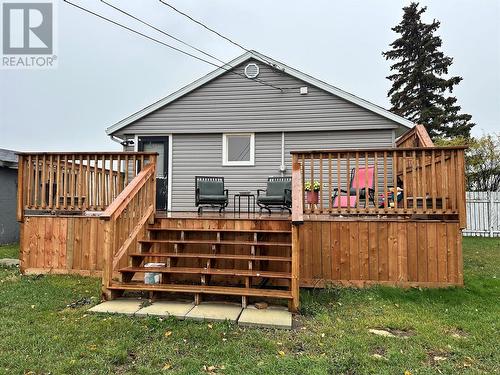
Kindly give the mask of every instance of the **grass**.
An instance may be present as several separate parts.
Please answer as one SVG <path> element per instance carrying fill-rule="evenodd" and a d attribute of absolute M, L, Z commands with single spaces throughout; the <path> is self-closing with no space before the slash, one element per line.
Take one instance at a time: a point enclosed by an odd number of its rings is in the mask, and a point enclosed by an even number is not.
<path fill-rule="evenodd" d="M 87 298 L 93 304 L 98 302 L 100 280 L 73 276 L 21 276 L 16 269 L 0 268 L 0 374 L 171 374 L 204 374 L 213 373 L 236 374 L 403 374 L 407 371 L 414 374 L 500 373 L 500 357 L 498 346 L 500 335 L 500 239 L 464 238 L 464 263 L 465 287 L 442 290 L 399 289 L 386 287 L 375 287 L 363 290 L 349 289 L 332 289 L 302 292 L 302 313 L 297 321 L 298 328 L 291 331 L 243 328 L 227 323 L 211 324 L 165 319 L 86 314 L 87 305 L 75 308 L 66 307 L 72 302 Z M 368 333 L 369 328 L 391 329 L 408 337 L 382 337 Z M 10 256 L 17 250 L 0 246 L 0 254 Z"/>
<path fill-rule="evenodd" d="M 0 259 L 7 258 L 17 259 L 19 256 L 19 248 L 18 244 L 10 244 L 6 245 L 0 245 Z"/>

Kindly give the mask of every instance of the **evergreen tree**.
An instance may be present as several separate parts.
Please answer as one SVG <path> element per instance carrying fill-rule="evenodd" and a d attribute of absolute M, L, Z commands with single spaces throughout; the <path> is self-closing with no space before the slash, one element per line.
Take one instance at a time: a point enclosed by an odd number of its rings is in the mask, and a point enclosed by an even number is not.
<path fill-rule="evenodd" d="M 386 77 L 394 83 L 388 93 L 392 106 L 391 111 L 416 123 L 424 125 L 432 138 L 439 137 L 451 138 L 456 136 L 469 137 L 471 128 L 476 124 L 471 122 L 471 116 L 467 114 L 459 114 L 461 108 L 457 103 L 457 98 L 446 95 L 453 92 L 454 86 L 460 83 L 462 77 L 457 76 L 446 78 L 449 68 L 453 61 L 452 57 L 447 57 L 440 49 L 442 45 L 442 39 L 434 34 L 441 24 L 435 20 L 429 24 L 423 23 L 420 16 L 426 11 L 426 7 L 419 8 L 419 3 L 412 3 L 407 7 L 403 8 L 404 12 L 402 21 L 396 26 L 391 29 L 401 36 L 389 45 L 393 48 L 381 54 L 387 59 L 396 61 L 390 68 L 394 74 Z"/>

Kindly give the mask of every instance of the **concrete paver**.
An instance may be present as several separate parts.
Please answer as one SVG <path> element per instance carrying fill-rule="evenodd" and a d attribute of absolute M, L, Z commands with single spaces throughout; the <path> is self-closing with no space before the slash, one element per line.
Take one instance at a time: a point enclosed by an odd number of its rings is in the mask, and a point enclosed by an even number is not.
<path fill-rule="evenodd" d="M 243 308 L 238 304 L 226 303 L 222 303 L 206 302 L 196 306 L 186 315 L 186 319 L 202 320 L 217 321 L 221 321 L 230 320 L 228 321 L 236 322 Z"/>
<path fill-rule="evenodd" d="M 193 309 L 195 303 L 189 302 L 167 301 L 157 301 L 148 306 L 143 308 L 136 312 L 135 314 L 139 316 L 153 315 L 154 316 L 173 316 L 179 319 L 184 319 L 187 313 Z"/>
<path fill-rule="evenodd" d="M 271 328 L 275 328 L 292 329 L 292 314 L 288 310 L 271 306 L 266 309 L 258 309 L 253 306 L 249 306 L 243 310 L 238 321 L 238 325 L 249 326 L 253 326 Z"/>
<path fill-rule="evenodd" d="M 135 299 L 117 299 L 115 300 L 107 301 L 97 305 L 87 311 L 93 312 L 104 313 L 112 313 L 132 315 L 138 311 L 141 307 L 143 301 Z"/>

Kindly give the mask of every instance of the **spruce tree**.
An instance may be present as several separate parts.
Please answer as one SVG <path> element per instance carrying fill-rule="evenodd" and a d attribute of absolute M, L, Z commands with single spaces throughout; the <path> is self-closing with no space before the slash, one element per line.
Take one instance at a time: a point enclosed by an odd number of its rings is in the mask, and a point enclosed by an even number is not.
<path fill-rule="evenodd" d="M 394 83 L 388 93 L 392 107 L 391 111 L 416 123 L 424 125 L 432 138 L 440 137 L 449 138 L 458 136 L 469 137 L 471 128 L 476 124 L 471 122 L 471 116 L 467 114 L 459 114 L 461 108 L 457 103 L 457 98 L 447 95 L 452 93 L 454 86 L 460 83 L 462 77 L 457 76 L 447 77 L 449 68 L 454 60 L 446 55 L 440 50 L 442 43 L 441 38 L 435 34 L 441 23 L 435 20 L 428 24 L 422 22 L 421 15 L 426 11 L 426 7 L 419 8 L 419 3 L 412 3 L 408 6 L 403 8 L 404 13 L 402 21 L 391 29 L 401 36 L 389 45 L 393 48 L 382 53 L 386 60 L 396 61 L 390 68 L 394 73 L 386 77 Z"/>

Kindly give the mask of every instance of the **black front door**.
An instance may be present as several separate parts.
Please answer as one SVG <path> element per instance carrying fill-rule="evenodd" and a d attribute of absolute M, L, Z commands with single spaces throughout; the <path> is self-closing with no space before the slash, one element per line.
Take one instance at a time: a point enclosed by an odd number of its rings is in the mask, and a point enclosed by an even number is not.
<path fill-rule="evenodd" d="M 138 137 L 138 150 L 146 152 L 158 152 L 157 163 L 156 190 L 156 209 L 159 211 L 166 211 L 168 207 L 168 163 L 169 137 Z"/>

